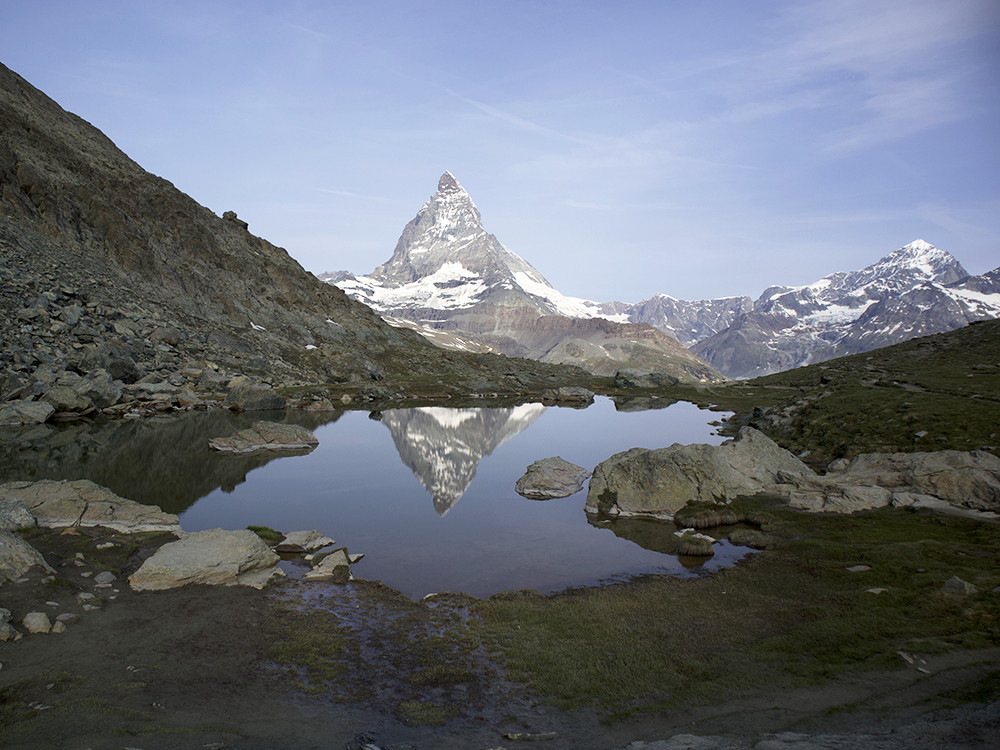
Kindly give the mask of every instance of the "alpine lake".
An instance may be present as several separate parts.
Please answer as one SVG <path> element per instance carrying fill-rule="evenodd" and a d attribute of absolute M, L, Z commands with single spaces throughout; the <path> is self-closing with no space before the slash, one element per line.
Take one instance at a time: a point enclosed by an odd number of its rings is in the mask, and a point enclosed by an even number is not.
<path fill-rule="evenodd" d="M 555 455 L 590 470 L 606 458 L 633 447 L 657 448 L 676 443 L 721 443 L 714 429 L 723 415 L 681 401 L 659 409 L 620 412 L 610 399 L 599 397 L 588 409 L 548 407 L 534 403 L 502 408 L 421 407 L 368 411 L 234 413 L 222 409 L 134 420 L 75 422 L 6 432 L 0 447 L 0 480 L 89 479 L 125 497 L 178 514 L 184 531 L 264 525 L 282 532 L 316 529 L 363 558 L 352 567 L 353 577 L 380 581 L 413 599 L 445 590 L 483 598 L 505 590 L 534 589 L 545 593 L 615 581 L 651 572 L 694 577 L 733 563 L 750 551 L 719 540 L 711 559 L 681 558 L 674 554 L 676 526 L 669 522 L 639 519 L 591 520 L 584 511 L 586 488 L 572 496 L 537 502 L 516 494 L 514 484 L 533 461 Z M 208 448 L 209 438 L 230 435 L 261 419 L 298 423 L 314 431 L 319 447 L 306 454 L 263 453 L 239 456 L 219 454 Z M 301 558 L 290 557 L 281 566 L 295 578 L 307 570 Z"/>

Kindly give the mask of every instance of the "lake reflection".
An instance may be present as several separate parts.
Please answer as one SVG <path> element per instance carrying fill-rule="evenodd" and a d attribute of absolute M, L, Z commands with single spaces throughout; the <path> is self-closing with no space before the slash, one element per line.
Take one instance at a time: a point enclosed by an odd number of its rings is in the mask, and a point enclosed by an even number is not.
<path fill-rule="evenodd" d="M 266 415 L 239 415 L 216 411 L 166 419 L 38 429 L 34 434 L 8 432 L 0 443 L 1 479 L 89 478 L 123 495 L 179 513 L 186 531 L 265 525 L 281 530 L 317 529 L 366 557 L 353 568 L 356 577 L 378 579 L 412 597 L 449 589 L 484 597 L 502 590 L 528 588 L 550 591 L 643 572 L 689 573 L 673 555 L 673 524 L 589 524 L 583 509 L 586 490 L 571 497 L 541 502 L 524 499 L 514 492 L 514 484 L 533 460 L 556 455 L 589 469 L 613 454 L 634 447 L 661 447 L 676 442 L 721 442 L 707 423 L 719 416 L 682 402 L 656 411 L 618 412 L 607 398 L 586 409 L 548 408 L 533 403 L 510 408 L 458 409 L 431 407 L 383 411 L 380 415 L 354 411 L 312 415 L 296 412 L 266 416 L 277 421 L 293 421 L 313 429 L 321 442 L 309 455 L 241 457 L 219 455 L 207 449 L 208 438 L 231 434 Z M 742 553 L 724 544 L 700 570 L 713 569 Z"/>

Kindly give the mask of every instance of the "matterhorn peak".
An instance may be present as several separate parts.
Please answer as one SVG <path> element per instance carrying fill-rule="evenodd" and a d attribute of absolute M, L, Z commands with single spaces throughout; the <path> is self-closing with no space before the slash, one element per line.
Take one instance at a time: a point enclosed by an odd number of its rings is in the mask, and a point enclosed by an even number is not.
<path fill-rule="evenodd" d="M 439 194 L 462 193 L 466 192 L 454 176 L 447 170 L 439 179 L 437 191 Z"/>
<path fill-rule="evenodd" d="M 934 246 L 922 239 L 916 239 L 901 249 L 922 252 L 935 249 Z"/>

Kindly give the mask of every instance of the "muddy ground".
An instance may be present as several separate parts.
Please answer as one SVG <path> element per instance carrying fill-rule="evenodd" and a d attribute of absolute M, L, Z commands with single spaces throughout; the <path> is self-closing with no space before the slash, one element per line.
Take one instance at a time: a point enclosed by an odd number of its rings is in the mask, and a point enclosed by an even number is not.
<path fill-rule="evenodd" d="M 470 683 L 467 710 L 436 725 L 416 725 L 393 697 L 414 690 L 406 672 L 406 645 L 391 637 L 373 638 L 379 627 L 370 614 L 386 613 L 384 589 L 373 591 L 379 601 L 358 627 L 367 632 L 365 648 L 337 679 L 346 690 L 311 692 L 274 661 L 274 644 L 283 637 L 282 613 L 364 608 L 373 595 L 372 586 L 356 581 L 345 586 L 305 584 L 289 580 L 263 591 L 241 588 L 193 586 L 166 592 L 136 593 L 118 582 L 106 589 L 95 589 L 87 567 L 67 557 L 59 564 L 57 582 L 40 583 L 41 573 L 1 589 L 0 605 L 12 611 L 17 626 L 28 611 L 79 614 L 63 633 L 27 635 L 19 641 L 0 644 L 0 746 L 14 748 L 358 748 L 367 743 L 379 748 L 456 749 L 540 747 L 550 750 L 611 750 L 638 740 L 662 740 L 686 733 L 712 738 L 715 747 L 972 748 L 1000 746 L 1000 704 L 966 703 L 954 707 L 942 697 L 995 678 L 1000 649 L 949 652 L 908 668 L 836 678 L 823 685 L 793 690 L 765 690 L 735 700 L 644 715 L 609 724 L 590 711 L 564 712 L 550 707 L 504 679 L 496 665 L 486 665 Z M 85 612 L 76 595 L 81 591 L 97 592 L 101 607 Z M 385 616 L 387 622 L 409 607 L 404 603 Z M 426 698 L 433 701 L 436 688 L 428 687 Z M 674 747 L 696 747 L 676 739 Z"/>

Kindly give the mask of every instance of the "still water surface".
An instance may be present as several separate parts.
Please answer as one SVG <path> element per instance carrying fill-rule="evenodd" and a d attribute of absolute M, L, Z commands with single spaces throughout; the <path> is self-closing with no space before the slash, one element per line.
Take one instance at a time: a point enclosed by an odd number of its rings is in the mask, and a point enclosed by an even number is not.
<path fill-rule="evenodd" d="M 352 568 L 356 577 L 378 579 L 414 598 L 445 589 L 484 597 L 502 590 L 529 588 L 550 591 L 652 571 L 684 575 L 710 570 L 741 556 L 744 551 L 721 542 L 713 559 L 691 570 L 672 555 L 673 524 L 634 520 L 592 525 L 583 510 L 586 490 L 567 498 L 533 502 L 514 493 L 514 484 L 533 460 L 556 455 L 588 469 L 615 453 L 633 447 L 657 448 L 676 443 L 720 443 L 709 423 L 720 416 L 683 402 L 658 410 L 619 413 L 608 399 L 600 398 L 588 409 L 547 408 L 535 403 L 508 408 L 452 409 L 433 407 L 366 412 L 350 411 L 319 415 L 292 413 L 266 416 L 305 424 L 316 433 L 320 445 L 308 455 L 241 457 L 216 455 L 207 448 L 208 438 L 232 433 L 263 416 L 210 412 L 153 421 L 47 428 L 4 447 L 6 468 L 0 479 L 89 478 L 128 497 L 178 512 L 185 531 L 265 525 L 284 531 L 315 528 L 366 557 Z"/>

